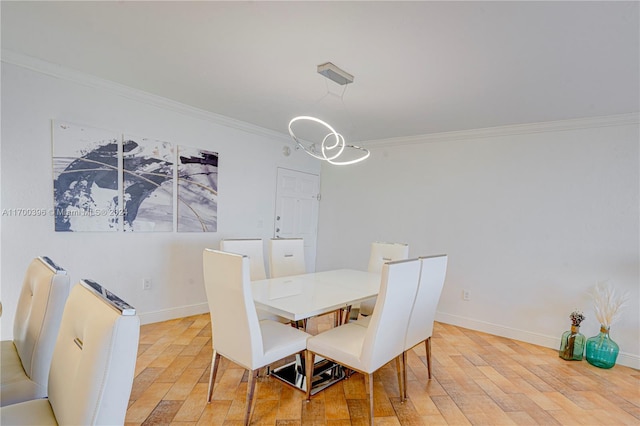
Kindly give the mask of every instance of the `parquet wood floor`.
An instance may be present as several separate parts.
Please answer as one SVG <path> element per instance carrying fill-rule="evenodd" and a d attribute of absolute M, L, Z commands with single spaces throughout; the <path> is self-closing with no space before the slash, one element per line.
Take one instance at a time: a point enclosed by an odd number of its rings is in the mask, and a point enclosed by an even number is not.
<path fill-rule="evenodd" d="M 640 371 L 619 365 L 609 370 L 598 369 L 584 361 L 572 362 L 561 360 L 555 350 L 436 322 L 432 340 L 433 378 L 428 382 L 424 345 L 414 348 L 408 358 L 408 401 L 400 402 L 394 362 L 389 363 L 374 375 L 374 416 L 376 425 L 602 425 L 640 425 Z M 212 351 L 209 314 L 195 316 L 142 326 L 135 377 L 126 419 L 126 425 L 242 425 L 248 372 L 225 359 L 219 369 L 212 404 L 205 403 Z M 252 425 L 320 425 L 335 426 L 368 424 L 368 410 L 363 375 L 355 375 L 321 392 L 306 402 L 302 393 L 272 377 L 261 377 L 257 385 Z M 330 315 L 309 321 L 308 329 L 313 334 L 331 327 Z"/>

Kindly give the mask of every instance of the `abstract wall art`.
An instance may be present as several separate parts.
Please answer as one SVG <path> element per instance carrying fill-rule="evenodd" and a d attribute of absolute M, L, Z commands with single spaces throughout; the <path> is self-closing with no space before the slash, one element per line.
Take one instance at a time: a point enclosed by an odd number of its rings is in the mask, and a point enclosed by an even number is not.
<path fill-rule="evenodd" d="M 177 231 L 182 232 L 217 232 L 218 181 L 218 153 L 183 146 L 179 146 L 178 157 L 177 214 Z"/>
<path fill-rule="evenodd" d="M 177 147 L 172 143 L 156 139 L 141 137 L 63 121 L 53 121 L 52 150 L 53 163 L 55 231 L 64 232 L 94 231 L 157 232 L 170 232 L 177 228 L 181 232 L 217 232 L 218 185 L 218 153 L 184 146 Z"/>
<path fill-rule="evenodd" d="M 118 187 L 118 152 L 120 136 L 116 132 L 59 121 L 53 121 L 53 173 L 55 230 L 63 232 L 90 231 L 118 231 L 120 227 L 119 220 Z"/>
<path fill-rule="evenodd" d="M 171 143 L 152 139 L 125 135 L 123 142 L 123 183 L 124 231 L 142 232 L 149 231 L 173 231 L 173 179 L 175 152 Z"/>

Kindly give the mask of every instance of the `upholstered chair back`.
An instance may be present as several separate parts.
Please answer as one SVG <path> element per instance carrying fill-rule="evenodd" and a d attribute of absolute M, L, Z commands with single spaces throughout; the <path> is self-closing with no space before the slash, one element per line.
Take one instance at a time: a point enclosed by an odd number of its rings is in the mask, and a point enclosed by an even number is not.
<path fill-rule="evenodd" d="M 370 256 L 368 266 L 368 271 L 373 272 L 380 273 L 384 263 L 399 260 L 409 259 L 409 245 L 401 243 L 377 242 L 373 242 L 371 245 Z"/>
<path fill-rule="evenodd" d="M 382 269 L 381 284 L 377 299 L 377 303 L 370 320 L 364 339 L 361 356 L 363 364 L 367 367 L 365 371 L 375 371 L 394 358 L 403 353 L 410 312 L 416 296 L 420 272 L 420 259 L 415 259 L 384 263 Z"/>
<path fill-rule="evenodd" d="M 224 239 L 220 241 L 220 250 L 222 251 L 245 255 L 249 257 L 250 261 L 250 279 L 251 281 L 267 279 L 264 260 L 263 241 L 262 239 Z"/>
<path fill-rule="evenodd" d="M 436 255 L 438 256 L 424 257 L 420 258 L 421 264 L 421 270 L 418 290 L 416 299 L 411 310 L 405 345 L 405 350 L 408 350 L 430 337 L 433 331 L 433 326 L 437 307 L 443 287 L 446 273 L 448 259 L 447 255 Z"/>
<path fill-rule="evenodd" d="M 125 315 L 91 290 L 85 287 L 86 283 L 81 282 L 73 287 L 65 307 L 52 361 L 49 379 L 49 401 L 57 423 L 63 425 L 123 425 L 133 382 L 139 339 L 140 324 L 138 315 Z"/>
<path fill-rule="evenodd" d="M 399 243 L 373 242 L 371 245 L 370 256 L 368 266 L 368 271 L 371 272 L 380 273 L 384 264 L 388 262 L 408 259 L 409 255 L 409 247 L 407 244 Z M 359 305 L 359 310 L 360 314 L 367 316 L 371 315 L 374 309 L 377 298 L 375 297 L 362 301 Z"/>
<path fill-rule="evenodd" d="M 46 257 L 37 257 L 29 265 L 26 272 L 16 309 L 13 331 L 13 341 L 26 375 L 40 388 L 41 392 L 35 397 L 45 397 L 46 393 L 49 371 L 53 352 L 65 304 L 69 293 L 70 281 L 66 272 Z M 6 403 L 11 396 L 3 393 L 3 399 Z"/>
<path fill-rule="evenodd" d="M 306 273 L 306 266 L 304 250 L 304 241 L 302 238 L 280 239 L 274 238 L 269 241 L 269 260 L 270 274 L 271 278 L 275 278 L 287 276 L 298 275 Z"/>
<path fill-rule="evenodd" d="M 263 352 L 262 339 L 259 322 L 251 291 L 250 274 L 250 262 L 249 257 L 242 255 L 208 249 L 203 252 L 203 267 L 205 286 L 210 311 L 214 349 L 221 355 L 245 368 L 253 370 L 262 366 L 255 362 L 260 360 Z"/>

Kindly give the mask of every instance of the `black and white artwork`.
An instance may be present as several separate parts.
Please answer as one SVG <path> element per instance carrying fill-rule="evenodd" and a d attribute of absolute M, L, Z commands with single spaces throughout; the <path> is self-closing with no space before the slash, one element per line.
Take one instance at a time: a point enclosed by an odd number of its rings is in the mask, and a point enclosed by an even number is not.
<path fill-rule="evenodd" d="M 164 141 L 128 135 L 122 137 L 121 133 L 62 121 L 53 121 L 54 214 L 56 231 L 65 232 L 89 231 L 172 232 L 176 223 L 179 232 L 217 232 L 218 181 L 218 153 L 199 149 L 181 146 L 176 149 L 173 144 Z"/>
<path fill-rule="evenodd" d="M 149 231 L 153 232 L 173 230 L 173 180 L 175 152 L 171 143 L 151 139 L 125 135 L 123 142 L 123 193 L 124 215 L 124 231 L 142 232 Z"/>
<path fill-rule="evenodd" d="M 55 231 L 64 232 L 91 231 L 119 231 L 118 178 L 118 151 L 120 136 L 116 132 L 59 121 L 53 121 L 53 171 Z"/>
<path fill-rule="evenodd" d="M 181 232 L 217 232 L 218 181 L 218 153 L 189 147 L 179 146 L 178 159 L 177 212 L 177 229 Z"/>

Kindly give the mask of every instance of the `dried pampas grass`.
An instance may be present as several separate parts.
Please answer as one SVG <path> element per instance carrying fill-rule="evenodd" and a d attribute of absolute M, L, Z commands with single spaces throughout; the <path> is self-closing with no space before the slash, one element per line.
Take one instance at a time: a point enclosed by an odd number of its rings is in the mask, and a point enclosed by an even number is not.
<path fill-rule="evenodd" d="M 609 328 L 611 325 L 619 320 L 621 314 L 621 310 L 629 297 L 627 293 L 621 295 L 617 295 L 614 288 L 607 282 L 602 282 L 597 284 L 591 294 L 594 304 L 594 308 L 596 317 L 602 326 Z"/>

